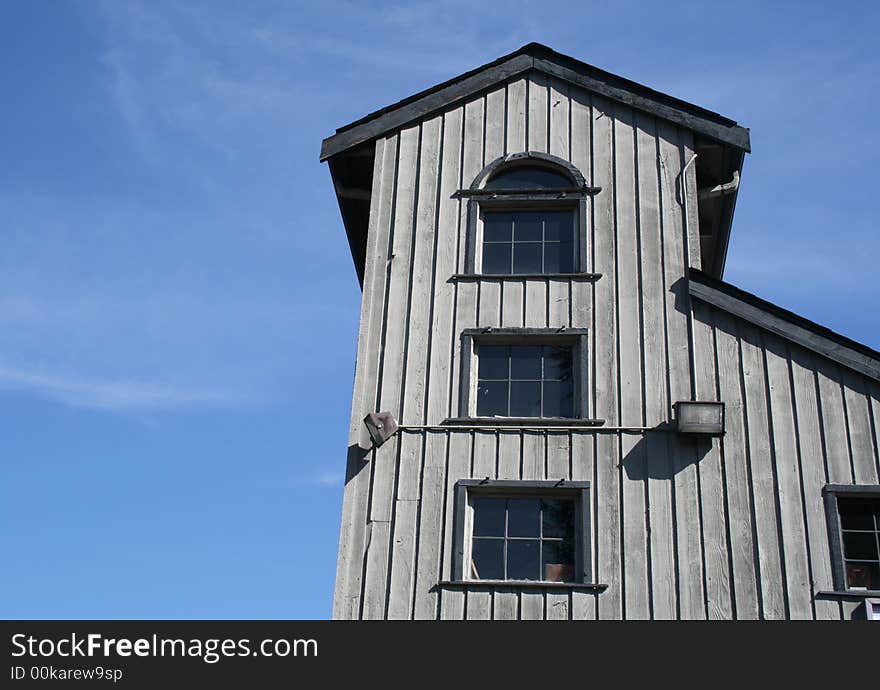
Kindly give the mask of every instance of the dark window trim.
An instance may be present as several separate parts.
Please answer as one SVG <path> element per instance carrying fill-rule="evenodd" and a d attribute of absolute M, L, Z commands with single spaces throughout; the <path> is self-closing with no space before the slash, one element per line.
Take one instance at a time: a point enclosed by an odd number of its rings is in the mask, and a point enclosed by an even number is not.
<path fill-rule="evenodd" d="M 545 197 L 532 195 L 514 195 L 499 199 L 494 198 L 482 199 L 471 199 L 469 203 L 476 204 L 476 210 L 469 214 L 468 242 L 469 246 L 467 259 L 470 263 L 466 267 L 465 273 L 475 273 L 477 252 L 476 243 L 478 232 L 476 218 L 483 222 L 483 211 L 518 212 L 546 211 L 548 212 L 574 210 L 576 214 L 575 221 L 577 225 L 574 232 L 575 256 L 573 262 L 573 273 L 581 273 L 587 265 L 586 248 L 586 210 L 585 201 L 576 202 L 570 198 L 549 200 Z"/>
<path fill-rule="evenodd" d="M 602 277 L 602 273 L 577 272 L 575 273 L 520 273 L 498 274 L 468 273 L 460 273 L 454 274 L 450 277 L 450 281 L 497 281 L 501 282 L 506 281 L 539 280 L 564 280 L 595 281 Z"/>
<path fill-rule="evenodd" d="M 600 191 L 600 187 L 587 186 L 584 176 L 571 162 L 553 155 L 534 151 L 527 151 L 507 155 L 497 158 L 490 163 L 476 176 L 468 189 L 459 190 L 455 196 L 467 198 L 466 250 L 463 274 L 476 274 L 476 268 L 478 224 L 484 208 L 517 210 L 575 208 L 577 214 L 575 239 L 577 246 L 575 273 L 585 272 L 588 266 L 587 227 L 587 199 Z M 487 180 L 507 167 L 513 166 L 535 164 L 561 172 L 571 178 L 573 187 L 556 189 L 536 189 L 488 190 L 482 189 Z"/>
<path fill-rule="evenodd" d="M 552 589 L 587 590 L 601 592 L 608 588 L 608 584 L 588 582 L 558 582 L 536 581 L 500 580 L 443 580 L 437 583 L 440 588 L 469 589 L 490 589 L 494 590 L 515 589 Z"/>
<path fill-rule="evenodd" d="M 466 252 L 463 274 L 476 274 L 478 224 L 482 220 L 483 209 L 498 210 L 558 210 L 566 208 L 576 208 L 576 252 L 575 273 L 585 272 L 588 265 L 587 240 L 587 205 L 586 198 L 577 199 L 565 198 L 548 200 L 547 196 L 531 195 L 512 195 L 503 199 L 495 198 L 469 198 L 468 203 L 468 212 Z"/>
<path fill-rule="evenodd" d="M 605 419 L 582 418 L 543 417 L 539 418 L 517 417 L 451 417 L 443 420 L 440 425 L 452 427 L 460 426 L 503 427 L 522 427 L 529 428 L 546 427 L 550 428 L 557 427 L 599 427 L 605 424 Z"/>
<path fill-rule="evenodd" d="M 590 481 L 549 480 L 516 480 L 462 479 L 456 482 L 454 492 L 455 505 L 453 541 L 454 546 L 452 580 L 449 584 L 459 584 L 471 586 L 537 586 L 542 587 L 558 585 L 604 587 L 591 582 L 592 572 L 590 494 Z M 470 535 L 466 534 L 465 523 L 469 495 L 471 491 L 482 494 L 551 496 L 574 496 L 577 503 L 576 528 L 580 530 L 576 560 L 577 581 L 570 583 L 551 583 L 543 581 L 501 580 L 484 581 L 469 579 L 465 571 L 464 560 L 465 549 Z"/>
<path fill-rule="evenodd" d="M 484 197 L 491 199 L 498 197 L 497 201 L 505 201 L 510 199 L 543 200 L 550 197 L 573 199 L 580 199 L 595 195 L 601 191 L 601 187 L 561 187 L 553 188 L 545 187 L 543 188 L 481 189 L 466 189 L 458 190 L 453 196 L 459 198 Z"/>
<path fill-rule="evenodd" d="M 589 365 L 588 352 L 588 329 L 576 328 L 478 328 L 463 330 L 461 336 L 461 349 L 459 419 L 484 421 L 501 425 L 513 423 L 513 418 L 480 418 L 471 414 L 471 392 L 473 381 L 473 363 L 476 343 L 497 344 L 573 344 L 574 350 L 572 359 L 575 405 L 575 416 L 571 418 L 526 418 L 529 423 L 540 423 L 540 420 L 548 420 L 554 424 L 561 425 L 567 422 L 575 424 L 580 420 L 588 420 L 589 387 L 588 382 Z M 590 425 L 602 424 L 601 420 L 589 420 Z"/>
<path fill-rule="evenodd" d="M 871 599 L 880 597 L 880 590 L 821 590 L 816 592 L 816 597 L 829 598 Z"/>
<path fill-rule="evenodd" d="M 832 573 L 835 592 L 826 592 L 826 594 L 875 596 L 877 592 L 873 590 L 866 590 L 852 589 L 847 586 L 838 500 L 838 496 L 855 497 L 859 496 L 880 498 L 880 485 L 850 485 L 830 484 L 823 487 L 823 493 L 828 531 L 830 556 L 832 561 Z"/>

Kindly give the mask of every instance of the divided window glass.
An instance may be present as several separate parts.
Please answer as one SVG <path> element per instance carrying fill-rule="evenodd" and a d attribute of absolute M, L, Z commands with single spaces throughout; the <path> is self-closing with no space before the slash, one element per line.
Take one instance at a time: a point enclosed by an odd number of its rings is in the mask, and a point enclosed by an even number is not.
<path fill-rule="evenodd" d="M 485 211 L 483 215 L 483 239 L 482 272 L 486 274 L 537 274 L 570 273 L 574 271 L 576 246 L 575 238 L 576 218 L 576 209 L 538 211 Z"/>
<path fill-rule="evenodd" d="M 839 496 L 837 500 L 840 523 L 846 586 L 851 589 L 880 590 L 880 498 L 843 497 Z"/>
<path fill-rule="evenodd" d="M 508 345 L 480 344 L 478 352 L 477 417 L 525 417 L 570 418 L 575 416 L 573 377 L 573 349 L 571 345 Z"/>
<path fill-rule="evenodd" d="M 473 512 L 473 531 L 469 579 L 506 580 L 529 580 L 559 582 L 573 581 L 575 572 L 575 517 L 576 513 L 575 500 L 568 498 L 530 496 L 516 497 L 474 496 L 472 500 Z"/>

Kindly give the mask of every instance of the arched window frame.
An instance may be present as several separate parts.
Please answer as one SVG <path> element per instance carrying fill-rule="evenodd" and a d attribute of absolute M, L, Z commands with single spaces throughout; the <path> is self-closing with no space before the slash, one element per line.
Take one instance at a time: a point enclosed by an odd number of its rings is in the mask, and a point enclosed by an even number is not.
<path fill-rule="evenodd" d="M 516 278 L 529 277 L 590 277 L 595 274 L 588 273 L 587 218 L 587 203 L 591 196 L 601 191 L 601 187 L 588 186 L 581 172 L 568 161 L 546 153 L 528 151 L 499 157 L 490 163 L 476 176 L 468 189 L 459 190 L 457 196 L 468 199 L 466 254 L 464 264 L 464 274 L 457 274 L 457 278 L 473 277 L 502 279 L 506 277 Z M 574 271 L 569 274 L 484 274 L 481 269 L 482 221 L 484 210 L 552 210 L 576 208 L 576 253 Z M 566 187 L 519 189 L 486 189 L 486 183 L 506 169 L 529 165 L 543 167 L 565 176 L 571 180 L 571 185 Z"/>

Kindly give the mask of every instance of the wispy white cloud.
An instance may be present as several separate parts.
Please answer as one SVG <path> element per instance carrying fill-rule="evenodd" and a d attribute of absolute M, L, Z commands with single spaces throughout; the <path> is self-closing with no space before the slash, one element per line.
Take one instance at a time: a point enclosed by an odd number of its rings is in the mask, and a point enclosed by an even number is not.
<path fill-rule="evenodd" d="M 342 483 L 344 476 L 342 472 L 321 472 L 313 478 L 313 482 L 317 485 L 322 486 L 337 486 Z"/>
<path fill-rule="evenodd" d="M 320 276 L 325 247 L 311 249 L 307 239 L 271 227 L 263 233 L 267 220 L 208 210 L 217 216 L 191 217 L 182 212 L 108 200 L 73 202 L 57 199 L 0 196 L 0 216 L 5 249 L 0 258 L 0 362 L 3 366 L 0 388 L 30 393 L 68 404 L 115 410 L 156 409 L 218 405 L 252 405 L 293 399 L 303 381 L 326 378 L 329 364 L 352 350 L 356 293 L 314 309 L 314 298 L 296 287 L 313 269 Z M 320 343 L 312 333 L 329 332 L 344 325 L 347 337 Z M 298 261 L 306 265 L 292 271 Z"/>
<path fill-rule="evenodd" d="M 112 103 L 142 154 L 153 163 L 162 156 L 162 142 L 179 144 L 174 135 L 180 132 L 210 148 L 234 157 L 243 143 L 284 126 L 292 133 L 295 127 L 314 126 L 314 114 L 329 107 L 361 114 L 370 109 L 380 85 L 396 100 L 407 95 L 406 89 L 426 87 L 509 51 L 530 38 L 519 29 L 499 25 L 488 35 L 470 3 L 392 2 L 383 3 L 337 2 L 281 5 L 254 3 L 245 10 L 194 3 L 181 6 L 136 2 L 107 2 L 98 5 L 107 30 L 108 49 L 104 59 L 110 76 Z M 342 88 L 324 88 L 329 74 L 338 74 Z M 376 69 L 365 81 L 364 66 Z M 328 12 L 338 21 L 328 25 Z"/>
<path fill-rule="evenodd" d="M 341 471 L 319 471 L 314 474 L 306 475 L 296 478 L 291 482 L 292 486 L 299 487 L 322 487 L 326 488 L 339 486 L 343 483 L 344 475 Z"/>
<path fill-rule="evenodd" d="M 19 370 L 0 365 L 0 389 L 28 392 L 76 407 L 82 407 L 113 411 L 121 411 L 169 409 L 194 406 L 219 406 L 240 405 L 248 401 L 241 392 L 214 390 L 200 390 L 195 388 L 157 382 L 129 379 L 95 379 L 63 373 Z"/>

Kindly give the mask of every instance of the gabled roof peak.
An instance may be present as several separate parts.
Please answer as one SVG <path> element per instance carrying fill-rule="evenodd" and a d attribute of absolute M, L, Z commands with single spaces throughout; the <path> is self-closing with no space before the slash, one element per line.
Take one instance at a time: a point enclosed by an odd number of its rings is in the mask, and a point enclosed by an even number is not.
<path fill-rule="evenodd" d="M 635 108 L 679 124 L 707 137 L 747 152 L 750 148 L 748 131 L 729 118 L 593 66 L 536 42 L 530 42 L 509 54 L 381 109 L 336 130 L 336 134 L 324 140 L 320 160 L 325 160 L 335 155 L 444 108 L 486 89 L 527 72 L 538 71 Z"/>

